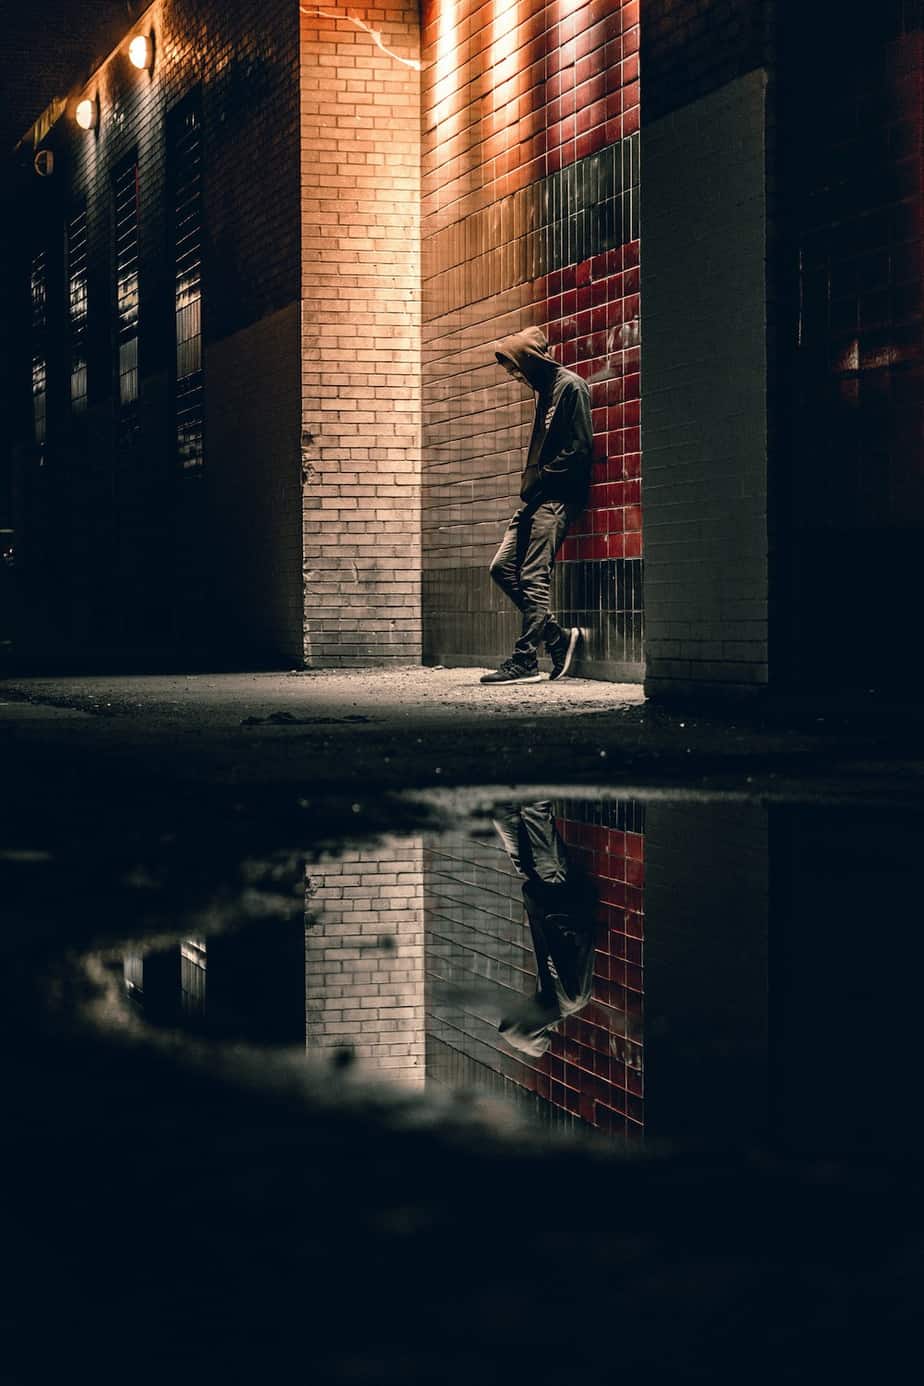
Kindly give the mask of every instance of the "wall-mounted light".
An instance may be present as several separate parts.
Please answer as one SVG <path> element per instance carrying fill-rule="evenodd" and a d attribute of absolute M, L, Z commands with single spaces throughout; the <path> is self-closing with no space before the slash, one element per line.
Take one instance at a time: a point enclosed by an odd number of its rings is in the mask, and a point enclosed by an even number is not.
<path fill-rule="evenodd" d="M 149 70 L 153 67 L 154 55 L 154 46 L 152 37 L 145 34 L 137 34 L 129 42 L 128 53 L 130 61 L 138 70 Z"/>
<path fill-rule="evenodd" d="M 88 130 L 95 128 L 98 120 L 98 104 L 95 99 L 85 98 L 78 103 L 75 113 L 76 122 L 81 129 Z"/>

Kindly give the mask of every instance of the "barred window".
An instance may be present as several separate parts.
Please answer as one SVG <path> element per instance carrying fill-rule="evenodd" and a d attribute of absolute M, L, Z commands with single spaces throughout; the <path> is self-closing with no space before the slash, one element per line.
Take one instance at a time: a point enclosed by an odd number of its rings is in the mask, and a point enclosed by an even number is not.
<path fill-rule="evenodd" d="M 202 937 L 182 939 L 180 952 L 181 962 L 181 1005 L 183 1013 L 187 1015 L 204 1015 L 206 1004 L 207 963 L 207 944 Z"/>
<path fill-rule="evenodd" d="M 197 102 L 189 102 L 174 114 L 170 134 L 170 153 L 174 209 L 176 372 L 176 432 L 178 460 L 183 471 L 194 471 L 203 464 L 204 384 L 202 350 L 202 164 L 201 115 Z"/>
<path fill-rule="evenodd" d="M 114 184 L 118 399 L 123 414 L 132 415 L 139 395 L 139 259 L 138 170 L 137 161 L 133 159 L 115 173 Z"/>
<path fill-rule="evenodd" d="M 43 448 L 46 440 L 47 375 L 47 297 L 48 281 L 46 252 L 35 253 L 31 262 L 31 316 L 32 338 L 32 387 L 34 434 L 36 444 Z"/>
<path fill-rule="evenodd" d="M 87 249 L 87 221 L 85 211 L 81 211 L 67 223 L 68 286 L 70 350 L 70 398 L 73 411 L 79 412 L 86 408 L 88 387 L 87 342 L 88 308 Z"/>

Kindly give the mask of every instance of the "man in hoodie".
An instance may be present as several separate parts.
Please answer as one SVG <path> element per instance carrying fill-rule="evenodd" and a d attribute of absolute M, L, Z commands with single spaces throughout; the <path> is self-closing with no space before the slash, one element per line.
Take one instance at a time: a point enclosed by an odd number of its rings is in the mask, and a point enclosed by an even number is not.
<path fill-rule="evenodd" d="M 536 397 L 536 414 L 521 480 L 521 506 L 515 511 L 489 569 L 491 577 L 522 613 L 521 633 L 510 659 L 481 679 L 482 683 L 534 682 L 540 679 L 537 656 L 543 642 L 552 662 L 551 680 L 570 674 L 581 630 L 562 628 L 550 615 L 550 590 L 553 559 L 574 518 L 586 504 L 592 457 L 592 431 L 589 388 L 578 375 L 560 366 L 550 353 L 548 341 L 541 329 L 532 326 L 495 344 L 496 361 L 511 377 L 531 387 Z"/>
<path fill-rule="evenodd" d="M 562 1020 L 581 1011 L 592 1000 L 597 897 L 592 881 L 568 855 L 555 825 L 551 802 L 500 805 L 493 824 L 513 865 L 523 880 L 522 890 L 537 964 L 536 993 L 530 998 L 523 998 L 500 1019 L 499 1030 L 510 1048 L 536 1059 L 550 1047 L 552 1035 Z"/>

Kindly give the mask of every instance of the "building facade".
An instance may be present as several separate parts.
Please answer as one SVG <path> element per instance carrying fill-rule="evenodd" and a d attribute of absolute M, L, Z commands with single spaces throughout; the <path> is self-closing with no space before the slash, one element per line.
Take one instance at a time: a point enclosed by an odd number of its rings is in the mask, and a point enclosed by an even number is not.
<path fill-rule="evenodd" d="M 8 251 L 3 532 L 15 533 L 15 611 L 1 635 L 23 652 L 145 654 L 314 667 L 403 664 L 488 665 L 510 651 L 516 624 L 486 570 L 516 499 L 532 404 L 494 365 L 493 341 L 530 323 L 546 329 L 556 354 L 591 386 L 595 450 L 590 502 L 560 551 L 553 592 L 558 617 L 585 629 L 581 675 L 640 682 L 654 695 L 882 685 L 907 674 L 889 656 L 916 613 L 916 554 L 924 525 L 922 337 L 922 4 L 888 0 L 856 26 L 829 0 L 804 24 L 770 0 L 395 0 L 380 6 L 155 0 L 111 54 L 52 103 L 20 144 L 5 176 Z M 130 60 L 130 40 L 148 40 L 140 68 Z"/>

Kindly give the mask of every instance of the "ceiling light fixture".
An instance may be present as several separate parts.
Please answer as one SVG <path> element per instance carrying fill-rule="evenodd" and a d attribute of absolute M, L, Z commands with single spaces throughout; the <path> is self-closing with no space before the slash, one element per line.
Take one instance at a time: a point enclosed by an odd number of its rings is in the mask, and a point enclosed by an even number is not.
<path fill-rule="evenodd" d="M 129 43 L 128 54 L 131 62 L 138 70 L 149 70 L 153 67 L 154 49 L 152 38 L 144 34 L 140 34 L 133 37 Z"/>
<path fill-rule="evenodd" d="M 78 103 L 75 113 L 76 122 L 81 129 L 89 131 L 96 126 L 98 117 L 98 106 L 96 100 L 89 98 L 84 98 Z"/>

